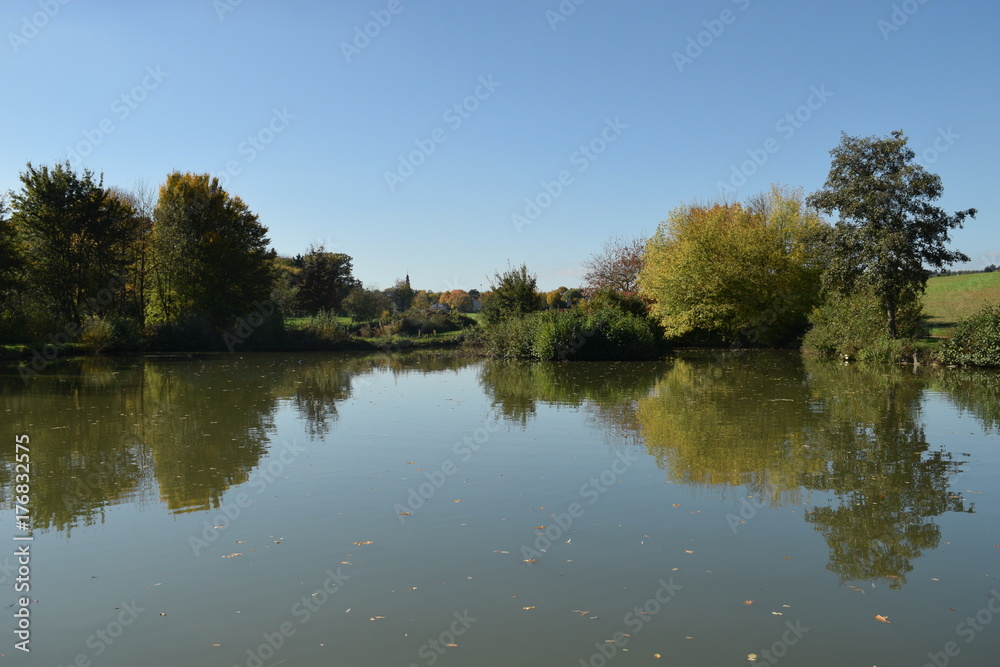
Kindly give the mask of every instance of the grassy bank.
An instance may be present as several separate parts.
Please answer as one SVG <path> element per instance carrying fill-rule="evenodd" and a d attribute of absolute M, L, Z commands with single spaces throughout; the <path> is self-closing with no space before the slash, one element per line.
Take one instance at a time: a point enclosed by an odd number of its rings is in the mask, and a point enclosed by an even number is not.
<path fill-rule="evenodd" d="M 931 336 L 942 337 L 950 336 L 957 322 L 972 315 L 987 305 L 1000 303 L 1000 272 L 992 272 L 951 276 L 933 277 L 928 282 L 923 303 Z"/>

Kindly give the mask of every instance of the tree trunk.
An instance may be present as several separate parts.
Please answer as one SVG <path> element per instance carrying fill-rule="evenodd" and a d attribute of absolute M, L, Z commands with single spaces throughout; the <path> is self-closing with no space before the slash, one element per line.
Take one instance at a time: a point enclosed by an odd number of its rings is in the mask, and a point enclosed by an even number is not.
<path fill-rule="evenodd" d="M 886 307 L 888 330 L 888 335 L 890 340 L 895 339 L 897 335 L 896 318 L 896 305 L 895 300 L 891 295 L 887 300 Z"/>

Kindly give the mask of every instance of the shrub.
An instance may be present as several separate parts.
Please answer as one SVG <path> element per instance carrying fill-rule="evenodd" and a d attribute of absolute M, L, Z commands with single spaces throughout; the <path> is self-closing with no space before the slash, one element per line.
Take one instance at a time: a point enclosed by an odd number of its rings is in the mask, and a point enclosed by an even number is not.
<path fill-rule="evenodd" d="M 348 339 L 349 335 L 347 330 L 340 322 L 335 312 L 321 309 L 307 322 L 303 328 L 305 332 L 316 340 L 323 343 L 330 344 L 334 344 L 342 342 Z"/>
<path fill-rule="evenodd" d="M 659 353 L 660 331 L 646 318 L 608 308 L 588 316 L 579 310 L 561 311 L 547 311 L 504 320 L 487 326 L 483 333 L 487 355 L 499 358 L 531 358 L 545 360 L 618 360 L 655 358 Z"/>
<path fill-rule="evenodd" d="M 486 354 L 491 357 L 513 359 L 534 357 L 534 344 L 535 336 L 539 322 L 537 317 L 526 316 L 524 317 L 512 317 L 495 322 L 486 328 L 483 333 Z"/>
<path fill-rule="evenodd" d="M 115 337 L 113 325 L 109 320 L 98 317 L 89 317 L 81 324 L 80 344 L 88 353 L 97 354 L 113 348 L 115 344 Z"/>
<path fill-rule="evenodd" d="M 637 296 L 624 294 L 610 287 L 605 287 L 595 291 L 589 299 L 580 305 L 586 314 L 593 314 L 603 310 L 611 309 L 643 317 L 646 313 L 646 307 L 643 301 Z"/>
<path fill-rule="evenodd" d="M 944 363 L 971 366 L 996 367 L 1000 366 L 1000 305 L 992 305 L 984 308 L 957 324 L 951 339 L 943 343 L 940 350 L 941 359 Z"/>
<path fill-rule="evenodd" d="M 868 357 L 873 358 L 884 356 L 895 343 L 889 340 L 885 315 L 876 297 L 868 290 L 847 296 L 829 294 L 821 305 L 814 309 L 810 316 L 811 329 L 805 335 L 802 345 L 804 349 L 828 356 Z M 903 340 L 917 338 L 922 333 L 920 300 L 915 296 L 897 310 L 897 339 Z M 877 348 L 869 350 L 873 345 Z"/>

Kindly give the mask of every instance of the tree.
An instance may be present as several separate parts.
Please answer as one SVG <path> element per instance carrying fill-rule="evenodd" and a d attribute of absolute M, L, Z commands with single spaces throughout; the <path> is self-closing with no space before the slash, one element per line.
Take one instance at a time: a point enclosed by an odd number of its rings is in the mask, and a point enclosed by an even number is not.
<path fill-rule="evenodd" d="M 570 306 L 576 305 L 583 297 L 583 291 L 578 288 L 571 288 L 564 291 L 562 297 L 565 303 Z"/>
<path fill-rule="evenodd" d="M 823 188 L 808 197 L 808 204 L 827 214 L 837 211 L 840 217 L 829 240 L 829 266 L 823 277 L 823 288 L 847 294 L 859 288 L 870 287 L 877 294 L 886 317 L 888 337 L 895 339 L 897 311 L 906 301 L 918 297 L 923 291 L 930 273 L 925 264 L 935 268 L 970 259 L 961 252 L 948 250 L 949 230 L 962 226 L 966 217 L 975 217 L 976 209 L 969 209 L 949 215 L 930 203 L 940 197 L 943 190 L 940 177 L 927 171 L 914 160 L 915 154 L 907 145 L 907 137 L 900 129 L 886 137 L 852 137 L 842 133 L 841 144 L 831 150 L 832 165 Z"/>
<path fill-rule="evenodd" d="M 416 310 L 427 310 L 431 304 L 428 294 L 425 290 L 420 290 L 415 293 L 412 303 L 412 307 Z"/>
<path fill-rule="evenodd" d="M 361 287 L 355 287 L 343 300 L 343 308 L 355 322 L 370 322 L 382 316 L 390 307 L 391 303 L 388 297 L 379 290 L 368 290 Z"/>
<path fill-rule="evenodd" d="M 28 162 L 26 171 L 21 174 L 22 190 L 13 195 L 14 212 L 12 218 L 27 264 L 26 283 L 32 286 L 32 307 L 50 310 L 51 314 L 63 321 L 79 325 L 83 316 L 96 310 L 93 305 L 103 290 L 113 293 L 121 290 L 120 279 L 129 261 L 128 250 L 135 237 L 137 218 L 131 206 L 104 188 L 102 178 L 95 179 L 91 171 L 76 174 L 68 161 L 51 169 L 46 166 L 36 168 Z M 112 301 L 104 300 L 99 305 L 109 309 Z"/>
<path fill-rule="evenodd" d="M 492 324 L 511 317 L 518 317 L 539 309 L 537 293 L 537 275 L 529 274 L 526 265 L 522 264 L 518 269 L 510 268 L 502 274 L 497 272 L 491 282 L 492 295 L 484 303 L 482 313 L 484 319 L 487 324 Z"/>
<path fill-rule="evenodd" d="M 321 310 L 340 311 L 343 299 L 354 289 L 360 286 L 360 282 L 352 276 L 352 258 L 347 254 L 327 252 L 323 245 L 316 246 L 311 245 L 302 261 L 302 267 L 299 274 L 300 280 L 297 299 L 298 308 L 307 313 L 315 313 Z"/>
<path fill-rule="evenodd" d="M 267 300 L 273 281 L 273 260 L 276 254 L 268 249 L 267 230 L 241 198 L 228 195 L 217 179 L 205 174 L 172 172 L 160 189 L 153 222 L 153 252 L 156 265 L 151 312 L 156 322 L 176 322 L 188 317 L 203 319 L 208 325 L 223 328 L 255 309 L 254 302 Z"/>
<path fill-rule="evenodd" d="M 691 334 L 713 342 L 780 344 L 801 334 L 806 327 L 807 315 L 818 300 L 821 251 L 819 240 L 826 226 L 814 212 L 805 209 L 801 192 L 774 187 L 766 196 L 767 206 L 755 205 L 749 208 L 738 203 L 712 206 L 685 205 L 675 209 L 659 227 L 647 246 L 645 263 L 639 281 L 642 298 L 651 303 L 650 310 L 662 323 L 667 336 L 675 338 Z"/>
<path fill-rule="evenodd" d="M 635 294 L 638 289 L 638 279 L 642 269 L 646 243 L 646 239 L 638 238 L 626 239 L 615 237 L 605 243 L 601 252 L 593 255 L 584 263 L 585 270 L 584 279 L 589 293 L 604 288 L 611 288 L 626 294 Z"/>
<path fill-rule="evenodd" d="M 9 216 L 10 212 L 4 195 L 0 194 L 0 293 L 4 298 L 3 306 L 0 310 L 6 311 L 7 300 L 6 299 L 8 291 L 15 287 L 18 281 L 17 277 L 23 261 L 15 236 L 14 226 Z"/>
<path fill-rule="evenodd" d="M 397 279 L 394 285 L 390 290 L 390 298 L 395 308 L 399 312 L 404 312 L 410 309 L 413 303 L 416 293 L 412 288 L 408 279 Z"/>
<path fill-rule="evenodd" d="M 470 295 L 463 290 L 457 289 L 442 293 L 439 299 L 439 303 L 446 304 L 452 309 L 461 312 L 469 312 L 472 308 L 472 299 Z"/>
<path fill-rule="evenodd" d="M 156 192 L 143 181 L 139 181 L 130 189 L 112 187 L 109 193 L 120 200 L 133 211 L 135 218 L 135 230 L 132 242 L 128 246 L 126 280 L 124 299 L 124 308 L 128 315 L 135 318 L 140 327 L 145 325 L 146 300 L 150 290 L 153 260 L 153 247 L 152 243 L 153 217 L 156 201 Z"/>

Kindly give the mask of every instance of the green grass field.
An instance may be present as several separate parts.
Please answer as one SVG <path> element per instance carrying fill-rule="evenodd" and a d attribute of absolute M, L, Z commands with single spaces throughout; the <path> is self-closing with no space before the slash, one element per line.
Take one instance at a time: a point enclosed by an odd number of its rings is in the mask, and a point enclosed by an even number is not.
<path fill-rule="evenodd" d="M 933 277 L 928 282 L 924 299 L 924 310 L 927 315 L 931 336 L 949 336 L 951 330 L 958 321 L 976 312 L 986 305 L 1000 303 L 1000 272 L 991 272 L 953 276 Z"/>

